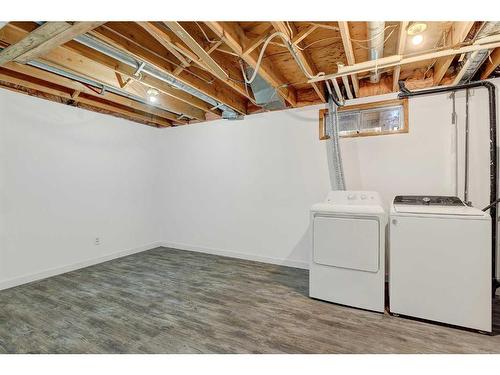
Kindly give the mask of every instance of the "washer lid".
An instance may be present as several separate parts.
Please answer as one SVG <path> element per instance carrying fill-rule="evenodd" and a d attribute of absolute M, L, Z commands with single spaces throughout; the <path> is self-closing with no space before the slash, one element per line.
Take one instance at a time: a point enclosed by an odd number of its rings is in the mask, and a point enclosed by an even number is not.
<path fill-rule="evenodd" d="M 435 206 L 466 206 L 464 202 L 459 198 L 455 196 L 448 196 L 416 195 L 406 195 L 404 196 L 396 196 L 394 199 L 394 204 L 403 205 L 412 205 Z"/>
<path fill-rule="evenodd" d="M 450 206 L 428 205 L 416 205 L 398 204 L 394 204 L 394 211 L 397 213 L 424 214 L 441 215 L 469 216 L 473 216 L 482 217 L 486 215 L 486 213 L 476 208 L 464 205 L 460 206 Z"/>

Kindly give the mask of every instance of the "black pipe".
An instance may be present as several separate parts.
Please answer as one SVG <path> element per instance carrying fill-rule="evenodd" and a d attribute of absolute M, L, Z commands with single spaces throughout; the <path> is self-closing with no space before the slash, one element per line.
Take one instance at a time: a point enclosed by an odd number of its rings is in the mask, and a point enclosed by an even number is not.
<path fill-rule="evenodd" d="M 399 85 L 401 92 L 397 95 L 400 99 L 402 98 L 435 94 L 465 90 L 472 88 L 487 88 L 489 96 L 489 121 L 490 143 L 490 202 L 493 202 L 490 208 L 490 215 L 492 219 L 492 266 L 493 294 L 500 284 L 496 277 L 496 259 L 497 237 L 497 226 L 498 222 L 497 213 L 497 184 L 497 124 L 496 101 L 496 86 L 488 81 L 479 81 L 451 86 L 445 86 L 411 92 L 407 89 L 403 81 L 399 81 Z"/>

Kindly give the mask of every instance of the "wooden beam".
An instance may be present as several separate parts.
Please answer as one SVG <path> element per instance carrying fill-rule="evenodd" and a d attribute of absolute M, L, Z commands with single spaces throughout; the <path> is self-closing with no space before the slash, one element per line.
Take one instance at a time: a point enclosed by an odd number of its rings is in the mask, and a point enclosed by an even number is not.
<path fill-rule="evenodd" d="M 351 90 L 349 83 L 348 78 L 347 76 L 343 76 L 342 79 L 343 83 L 347 93 L 348 99 L 354 99 L 354 97 Z"/>
<path fill-rule="evenodd" d="M 66 22 L 47 22 L 34 30 L 28 34 L 26 34 L 24 38 L 9 46 L 0 52 L 0 67 L 7 62 L 14 60 L 20 56 L 34 48 L 35 48 L 72 26 Z M 8 27 L 6 25 L 2 30 Z"/>
<path fill-rule="evenodd" d="M 311 24 L 304 28 L 292 38 L 292 43 L 297 45 L 298 44 L 304 39 L 317 29 L 319 26 L 316 24 Z"/>
<path fill-rule="evenodd" d="M 216 50 L 222 43 L 223 42 L 219 41 L 215 43 L 210 47 L 205 49 L 209 55 L 210 54 Z M 179 66 L 173 71 L 174 76 L 175 75 L 179 75 L 187 67 Z M 187 66 L 190 66 L 190 64 L 193 60 L 197 63 L 198 63 L 202 60 L 199 58 L 195 60 L 188 58 L 186 60 L 189 65 Z"/>
<path fill-rule="evenodd" d="M 188 33 L 181 25 L 176 22 L 164 22 L 167 27 L 174 33 L 171 38 L 164 30 L 159 29 L 155 24 L 147 27 L 155 27 L 155 37 L 159 40 L 163 39 L 163 43 L 170 45 L 179 54 L 189 56 L 183 58 L 183 64 L 174 70 L 173 74 L 178 75 L 193 62 L 220 80 L 225 84 L 242 96 L 253 101 L 253 97 L 249 95 L 244 85 L 233 80 L 229 79 L 229 75 L 222 69 L 219 62 L 212 58 L 211 53 L 217 48 L 213 46 L 205 48 Z M 225 74 L 218 74 L 215 70 L 217 66 Z M 218 42 L 213 45 L 220 45 Z M 184 43 L 189 48 L 184 47 Z"/>
<path fill-rule="evenodd" d="M 53 49 L 68 42 L 76 37 L 89 31 L 103 24 L 105 22 L 77 22 L 58 34 L 48 39 L 34 48 L 24 53 L 15 59 L 16 62 L 22 63 L 26 63 L 39 57 L 44 55 Z"/>
<path fill-rule="evenodd" d="M 107 103 L 102 100 L 94 100 L 91 98 L 79 96 L 74 99 L 73 94 L 54 87 L 44 84 L 40 80 L 36 81 L 29 81 L 29 77 L 12 72 L 4 68 L 0 68 L 0 80 L 6 82 L 31 89 L 60 97 L 64 99 L 82 103 L 112 112 L 121 114 L 131 119 L 150 122 L 160 126 L 172 126 L 171 122 L 152 115 L 149 116 L 144 114 L 135 112 L 131 109 L 117 107 Z"/>
<path fill-rule="evenodd" d="M 430 52 L 406 56 L 398 55 L 394 55 L 381 58 L 377 60 L 371 60 L 356 64 L 352 66 L 340 67 L 340 65 L 337 73 L 329 74 L 309 80 L 309 82 L 316 82 L 341 77 L 345 75 L 357 74 L 371 71 L 377 67 L 383 69 L 400 65 L 411 64 L 422 61 L 449 56 L 453 56 L 464 53 L 472 52 L 480 50 L 488 50 L 500 47 L 500 35 L 494 35 L 476 40 L 473 44 L 466 45 L 456 49 L 452 48 Z"/>
<path fill-rule="evenodd" d="M 245 55 L 243 46 L 248 43 L 246 35 L 239 25 L 235 22 L 221 22 L 209 21 L 204 23 L 232 50 L 235 54 L 243 59 L 251 68 L 255 69 L 257 64 L 258 55 L 257 50 Z M 283 85 L 284 79 L 277 74 L 271 65 L 267 62 L 263 61 L 260 66 L 258 73 L 262 78 L 278 91 L 278 92 L 292 107 L 296 107 L 296 93 L 294 89 Z"/>
<path fill-rule="evenodd" d="M 145 61 L 185 84 L 194 88 L 218 102 L 220 102 L 242 114 L 246 114 L 246 102 L 243 97 L 250 98 L 247 94 L 243 85 L 228 79 L 222 81 L 223 85 L 218 81 L 208 82 L 197 77 L 190 72 L 185 70 L 193 62 L 199 65 L 204 70 L 210 71 L 206 65 L 198 56 L 182 45 L 176 35 L 165 30 L 150 22 L 139 22 L 139 25 L 144 28 L 154 38 L 170 51 L 174 51 L 182 61 L 176 68 L 171 68 L 167 66 L 157 57 L 137 47 L 133 47 L 134 51 L 131 54 L 130 47 L 130 43 L 118 34 L 112 35 L 109 33 L 105 36 L 101 34 L 98 37 L 114 47 L 127 52 L 140 60 Z M 215 111 L 210 111 L 218 115 L 221 112 Z"/>
<path fill-rule="evenodd" d="M 348 65 L 355 65 L 355 59 L 351 41 L 350 38 L 350 33 L 348 23 L 347 21 L 339 21 L 338 23 L 345 54 Z M 359 95 L 359 82 L 358 78 L 356 74 L 352 74 L 351 77 L 352 84 L 353 84 L 354 94 L 357 98 Z"/>
<path fill-rule="evenodd" d="M 187 122 L 183 120 L 178 120 L 178 116 L 162 108 L 158 103 L 159 107 L 139 102 L 132 99 L 109 92 L 99 93 L 91 89 L 87 86 L 79 82 L 71 80 L 53 73 L 42 70 L 28 65 L 24 65 L 13 62 L 5 64 L 4 68 L 18 73 L 68 88 L 68 91 L 72 91 L 71 97 L 74 99 L 83 93 L 90 96 L 94 96 L 117 104 L 125 106 L 160 117 L 177 123 L 184 124 Z"/>
<path fill-rule="evenodd" d="M 493 50 L 488 58 L 485 63 L 484 69 L 481 74 L 481 79 L 487 79 L 500 64 L 500 48 L 495 48 L 497 49 Z"/>
<path fill-rule="evenodd" d="M 190 66 L 190 64 L 184 56 L 175 48 L 174 44 L 166 33 L 158 27 L 158 26 L 151 22 L 136 22 L 143 28 L 157 41 L 178 59 L 180 63 L 183 68 Z"/>
<path fill-rule="evenodd" d="M 404 54 L 404 49 L 405 49 L 407 33 L 406 30 L 408 26 L 409 22 L 407 21 L 402 21 L 399 26 L 400 27 L 399 32 L 396 51 L 397 54 L 400 55 Z M 401 68 L 398 64 L 395 68 L 393 72 L 393 91 L 399 91 L 399 86 L 398 84 Z"/>
<path fill-rule="evenodd" d="M 205 50 L 188 32 L 180 23 L 173 21 L 167 21 L 163 23 L 171 30 L 203 61 L 210 69 L 213 74 L 219 79 L 224 80 L 228 78 L 228 75 L 219 65 Z"/>
<path fill-rule="evenodd" d="M 243 55 L 247 55 L 251 53 L 269 37 L 274 28 L 272 25 L 269 25 L 262 34 L 255 38 L 247 41 L 244 47 Z"/>
<path fill-rule="evenodd" d="M 450 28 L 448 37 L 449 47 L 454 48 L 465 40 L 474 23 L 473 21 L 469 21 L 465 22 L 454 22 Z M 434 85 L 439 85 L 445 75 L 447 71 L 454 59 L 456 55 L 450 55 L 437 59 L 434 65 Z"/>
<path fill-rule="evenodd" d="M 313 63 L 308 55 L 303 51 L 298 48 L 294 48 L 296 55 L 303 67 L 307 70 L 309 74 L 313 76 L 317 73 Z M 292 43 L 290 34 L 287 26 L 284 22 L 280 21 L 272 21 L 271 23 L 276 31 L 278 31 L 286 35 L 289 43 Z M 315 83 L 311 83 L 311 85 L 318 96 L 323 103 L 326 102 L 326 99 L 320 85 Z M 296 31 L 294 25 L 291 22 L 290 25 L 293 31 Z"/>
<path fill-rule="evenodd" d="M 96 53 L 90 58 L 75 50 L 74 46 L 81 46 L 75 42 L 71 42 L 64 46 L 57 47 L 44 56 L 42 60 L 49 65 L 64 69 L 102 83 L 113 86 L 120 87 L 116 78 L 116 73 L 129 77 L 135 80 L 138 78 L 134 76 L 135 69 L 127 65 L 118 62 L 101 54 Z M 160 98 L 163 105 L 173 112 L 187 115 L 200 120 L 205 120 L 205 112 L 209 111 L 210 105 L 199 99 L 181 90 L 175 89 L 160 80 L 153 77 L 144 76 L 139 85 L 144 85 L 158 89 L 162 94 Z M 0 31 L 0 39 L 10 44 L 15 43 L 25 37 L 28 32 L 19 27 L 9 24 Z M 129 84 L 122 89 L 134 95 L 144 95 L 145 89 L 140 93 L 133 88 L 138 86 Z"/>

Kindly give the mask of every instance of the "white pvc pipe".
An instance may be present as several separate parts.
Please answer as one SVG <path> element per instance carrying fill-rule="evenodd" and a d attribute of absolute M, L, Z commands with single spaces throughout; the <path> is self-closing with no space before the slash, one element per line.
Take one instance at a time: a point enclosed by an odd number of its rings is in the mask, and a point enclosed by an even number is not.
<path fill-rule="evenodd" d="M 385 21 L 373 21 L 368 23 L 368 45 L 370 53 L 370 60 L 377 60 L 383 57 L 384 41 Z M 374 83 L 378 83 L 380 79 L 380 72 L 376 68 L 370 75 L 370 82 Z"/>

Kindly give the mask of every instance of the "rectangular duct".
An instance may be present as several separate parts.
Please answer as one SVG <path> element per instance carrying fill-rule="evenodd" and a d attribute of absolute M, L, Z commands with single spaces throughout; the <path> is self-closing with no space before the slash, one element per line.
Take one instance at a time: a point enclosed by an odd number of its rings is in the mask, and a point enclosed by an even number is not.
<path fill-rule="evenodd" d="M 283 99 L 276 89 L 270 85 L 258 74 L 257 74 L 254 80 L 249 84 L 255 99 L 257 105 L 267 110 L 274 110 L 285 109 L 286 107 L 285 103 Z M 247 66 L 246 71 L 247 77 L 251 77 L 255 71 L 251 68 Z"/>

